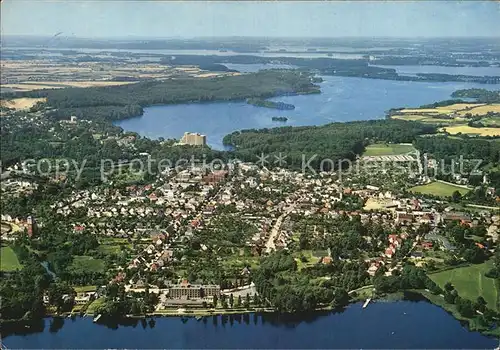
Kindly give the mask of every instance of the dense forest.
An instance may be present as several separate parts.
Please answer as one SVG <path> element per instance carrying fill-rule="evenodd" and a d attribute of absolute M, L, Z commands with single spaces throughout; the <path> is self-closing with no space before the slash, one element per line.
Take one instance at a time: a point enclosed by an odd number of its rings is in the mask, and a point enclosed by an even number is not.
<path fill-rule="evenodd" d="M 137 104 L 129 104 L 127 105 L 118 105 L 96 106 L 72 107 L 55 109 L 48 111 L 47 115 L 57 120 L 67 120 L 71 116 L 75 116 L 80 119 L 97 120 L 95 119 L 104 120 L 109 120 L 111 121 L 125 119 L 134 116 L 139 116 L 143 114 L 143 107 Z"/>
<path fill-rule="evenodd" d="M 434 103 L 421 105 L 419 108 L 433 108 L 449 106 L 455 104 L 461 103 L 465 103 L 467 102 L 461 99 L 449 99 L 447 100 L 446 100 L 435 102 Z"/>
<path fill-rule="evenodd" d="M 0 311 L 2 321 L 7 320 L 22 319 L 26 320 L 43 317 L 45 310 L 42 299 L 44 289 L 48 288 L 50 281 L 50 277 L 40 263 L 39 263 L 35 254 L 31 253 L 23 246 L 22 242 L 18 242 L 11 247 L 24 267 L 17 273 L 6 274 L 2 273 L 0 281 L 0 289 L 2 292 L 2 303 L 0 303 Z"/>
<path fill-rule="evenodd" d="M 500 161 L 500 142 L 488 139 L 464 136 L 460 138 L 451 138 L 444 135 L 438 135 L 431 137 L 417 137 L 414 142 L 414 145 L 423 152 L 432 154 L 434 157 L 442 159 L 451 159 L 459 157 L 461 155 L 470 159 L 481 159 L 487 162 L 496 162 Z"/>
<path fill-rule="evenodd" d="M 47 107 L 58 109 L 50 113 L 58 119 L 74 115 L 93 120 L 104 118 L 111 120 L 122 119 L 142 114 L 142 108 L 149 105 L 236 100 L 242 100 L 253 97 L 266 98 L 282 95 L 312 93 L 319 93 L 319 87 L 311 82 L 311 73 L 287 70 L 269 70 L 250 74 L 202 79 L 170 79 L 163 81 L 151 81 L 119 86 L 84 88 L 73 88 L 49 90 L 42 90 L 20 93 L 21 96 L 36 97 L 47 97 Z"/>
<path fill-rule="evenodd" d="M 322 159 L 330 159 L 336 162 L 342 159 L 354 160 L 356 156 L 362 154 L 368 142 L 381 141 L 398 143 L 407 142 L 411 143 L 417 135 L 436 133 L 436 126 L 397 120 L 374 120 L 345 123 L 334 123 L 321 126 L 295 127 L 284 127 L 268 129 L 238 131 L 228 135 L 224 139 L 224 144 L 234 146 L 237 157 L 244 160 L 255 161 L 255 156 L 262 154 L 279 156 L 279 152 L 286 156 L 287 165 L 294 167 L 301 167 L 304 155 L 308 161 L 312 157 L 317 156 L 309 163 L 312 168 L 320 169 Z"/>
<path fill-rule="evenodd" d="M 462 137 L 450 137 L 446 135 L 434 135 L 431 137 L 422 136 L 415 139 L 414 144 L 421 152 L 431 154 L 434 158 L 444 162 L 444 164 L 451 164 L 451 160 L 460 161 L 461 157 L 464 161 L 466 171 L 472 171 L 474 166 L 479 164 L 481 169 L 489 169 L 487 172 L 491 187 L 497 188 L 497 193 L 500 193 L 500 171 L 497 166 L 500 162 L 500 142 L 494 138 L 484 138 L 470 137 L 466 135 L 462 135 Z M 469 179 L 471 184 L 479 185 L 482 181 L 482 176 L 475 175 L 471 173 Z M 450 178 L 441 176 L 441 179 L 450 180 Z M 480 194 L 476 190 L 475 195 Z"/>
<path fill-rule="evenodd" d="M 263 259 L 259 267 L 255 272 L 254 281 L 261 297 L 280 312 L 290 312 L 311 311 L 322 305 L 344 306 L 349 302 L 349 297 L 344 286 L 348 280 L 352 287 L 362 286 L 367 281 L 364 263 L 355 262 L 351 263 L 341 263 L 336 267 L 319 265 L 306 272 L 298 272 L 297 264 L 292 255 L 285 251 L 279 251 Z M 339 279 L 325 280 L 321 283 L 312 282 L 316 274 L 327 274 L 335 277 L 339 270 L 343 270 L 345 278 L 341 275 Z"/>
<path fill-rule="evenodd" d="M 451 96 L 454 98 L 471 98 L 476 99 L 477 102 L 482 103 L 500 103 L 500 90 L 494 91 L 483 89 L 471 88 L 473 89 L 464 89 L 453 92 Z"/>
<path fill-rule="evenodd" d="M 207 161 L 217 158 L 225 160 L 227 155 L 222 152 L 212 150 L 206 147 L 182 146 L 174 146 L 174 140 L 150 140 L 133 133 L 123 134 L 121 128 L 112 125 L 108 121 L 94 122 L 91 127 L 86 123 L 70 124 L 58 123 L 43 125 L 32 125 L 28 123 L 19 123 L 15 118 L 3 118 L 0 133 L 0 146 L 2 150 L 0 157 L 3 167 L 5 168 L 28 159 L 70 159 L 85 168 L 80 180 L 82 185 L 95 183 L 100 181 L 100 172 L 101 160 L 108 159 L 116 162 L 132 158 L 137 154 L 143 152 L 149 153 L 153 159 L 169 159 L 174 163 L 180 159 L 200 159 L 204 156 Z M 119 139 L 125 136 L 131 136 L 135 138 L 133 150 L 119 145 Z M 104 141 L 93 137 L 98 133 L 108 138 Z M 51 167 L 55 168 L 55 160 Z M 151 170 L 157 170 L 154 165 Z"/>
<path fill-rule="evenodd" d="M 72 129 L 67 129 L 64 134 L 60 125 L 56 124 L 54 129 L 67 137 L 63 138 L 54 138 L 53 133 L 47 128 L 26 124 L 22 124 L 18 125 L 14 119 L 8 118 L 3 121 L 2 125 L 0 142 L 2 150 L 1 154 L 2 166 L 8 166 L 25 159 L 62 158 L 74 159 L 79 162 L 86 159 L 88 166 L 99 166 L 100 160 L 105 158 L 116 159 L 116 160 L 127 155 L 119 146 L 116 141 L 112 140 L 102 143 L 95 139 L 89 131 L 87 125 L 81 125 Z M 110 132 L 119 128 L 103 125 L 102 132 Z"/>

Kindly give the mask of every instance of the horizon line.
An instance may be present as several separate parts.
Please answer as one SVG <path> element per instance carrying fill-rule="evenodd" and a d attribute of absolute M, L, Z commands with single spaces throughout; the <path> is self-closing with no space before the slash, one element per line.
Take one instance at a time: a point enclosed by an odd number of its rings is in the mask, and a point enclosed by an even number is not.
<path fill-rule="evenodd" d="M 121 40 L 125 39 L 134 40 L 172 40 L 223 39 L 246 39 L 250 38 L 257 39 L 264 39 L 268 40 L 275 39 L 341 39 L 406 39 L 404 40 L 413 39 L 479 39 L 484 38 L 489 39 L 496 38 L 500 39 L 500 35 L 457 36 L 402 36 L 331 36 L 263 36 L 241 35 L 215 36 L 175 36 L 169 37 L 147 36 L 134 35 L 118 36 L 96 36 L 92 37 L 72 35 L 57 35 L 57 32 L 53 35 L 43 34 L 45 35 L 29 34 L 9 34 L 1 33 L 0 37 L 12 37 L 35 38 L 52 38 L 56 36 L 59 38 L 72 39 L 85 39 L 89 40 L 102 39 L 108 39 Z"/>

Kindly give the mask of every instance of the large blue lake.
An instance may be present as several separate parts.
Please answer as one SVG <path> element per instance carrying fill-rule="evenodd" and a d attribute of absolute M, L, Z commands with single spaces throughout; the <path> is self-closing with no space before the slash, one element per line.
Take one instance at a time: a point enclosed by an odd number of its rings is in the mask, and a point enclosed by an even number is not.
<path fill-rule="evenodd" d="M 230 317 L 209 317 L 199 321 L 192 318 L 183 322 L 181 318 L 157 318 L 154 327 L 136 320 L 125 326 L 112 327 L 94 324 L 91 318 L 63 319 L 59 324 L 50 319 L 46 320 L 37 333 L 26 335 L 4 335 L 3 343 L 9 348 L 39 349 L 44 348 L 58 349 L 85 348 L 99 349 L 104 348 L 359 348 L 391 348 L 492 349 L 499 344 L 497 340 L 466 329 L 454 318 L 438 307 L 426 302 L 399 301 L 372 303 L 364 310 L 359 303 L 351 305 L 343 313 L 302 315 L 293 318 L 274 315 L 257 315 L 253 314 Z"/>
<path fill-rule="evenodd" d="M 125 120 L 115 123 L 124 129 L 152 138 L 162 137 L 180 139 L 185 131 L 204 133 L 210 145 L 215 148 L 222 149 L 222 138 L 227 134 L 241 129 L 274 127 L 285 125 L 319 125 L 334 122 L 342 122 L 384 118 L 385 113 L 389 108 L 408 106 L 418 106 L 450 98 L 451 93 L 458 89 L 475 88 L 498 89 L 498 85 L 489 85 L 451 82 L 445 83 L 411 82 L 342 77 L 326 76 L 320 85 L 322 94 L 276 97 L 271 100 L 295 104 L 295 110 L 285 111 L 247 105 L 245 101 L 216 103 L 167 105 L 146 108 L 143 116 Z M 256 65 L 230 65 L 230 67 L 242 71 L 256 70 Z M 289 120 L 285 123 L 272 121 L 272 116 L 286 116 Z"/>

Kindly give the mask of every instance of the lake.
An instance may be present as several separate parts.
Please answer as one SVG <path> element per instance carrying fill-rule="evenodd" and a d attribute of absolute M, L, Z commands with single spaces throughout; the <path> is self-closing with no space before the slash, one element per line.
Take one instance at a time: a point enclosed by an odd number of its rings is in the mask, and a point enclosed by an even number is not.
<path fill-rule="evenodd" d="M 273 101 L 281 101 L 295 105 L 295 110 L 283 111 L 249 105 L 244 101 L 213 103 L 201 103 L 153 106 L 145 108 L 143 116 L 120 121 L 115 123 L 127 131 L 133 131 L 153 139 L 161 137 L 180 139 L 186 131 L 205 134 L 209 145 L 217 149 L 223 149 L 222 137 L 236 130 L 256 128 L 266 128 L 287 125 L 295 126 L 320 125 L 335 122 L 345 122 L 358 120 L 383 119 L 387 110 L 397 107 L 414 107 L 450 98 L 451 93 L 458 89 L 473 88 L 498 89 L 498 85 L 490 85 L 454 82 L 439 83 L 431 82 L 417 82 L 382 80 L 332 76 L 323 76 L 324 82 L 320 83 L 322 94 L 290 96 L 272 98 Z M 271 121 L 273 116 L 287 116 L 287 123 Z M 255 69 L 254 65 L 238 65 L 238 70 L 245 71 Z"/>
<path fill-rule="evenodd" d="M 458 75 L 481 76 L 500 76 L 500 67 L 452 67 L 442 66 L 420 65 L 403 65 L 399 66 L 385 65 L 374 65 L 382 68 L 390 68 L 395 69 L 397 73 L 401 75 L 412 76 L 416 76 L 417 73 L 434 73 L 441 74 Z"/>
<path fill-rule="evenodd" d="M 283 64 L 274 64 L 270 63 L 264 64 L 247 64 L 227 63 L 219 63 L 232 70 L 236 70 L 243 73 L 252 73 L 256 72 L 260 70 L 277 69 L 294 69 L 299 68 L 298 66 Z"/>
<path fill-rule="evenodd" d="M 249 314 L 222 318 L 221 316 L 209 317 L 199 321 L 191 318 L 183 322 L 181 318 L 155 318 L 155 325 L 143 324 L 138 320 L 131 320 L 127 326 L 107 326 L 94 324 L 91 318 L 63 319 L 55 322 L 51 319 L 44 320 L 37 333 L 10 335 L 3 334 L 6 348 L 22 348 L 26 349 L 43 348 L 61 349 L 78 348 L 359 348 L 441 348 L 494 349 L 498 341 L 475 332 L 470 332 L 451 316 L 438 307 L 423 301 L 399 301 L 397 302 L 378 302 L 370 304 L 366 309 L 362 309 L 361 303 L 352 304 L 340 313 L 317 313 L 305 315 L 287 316 Z"/>

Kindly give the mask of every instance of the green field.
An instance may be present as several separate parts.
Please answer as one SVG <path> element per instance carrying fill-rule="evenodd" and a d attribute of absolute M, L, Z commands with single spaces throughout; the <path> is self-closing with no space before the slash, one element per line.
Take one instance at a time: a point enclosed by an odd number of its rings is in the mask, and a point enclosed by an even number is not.
<path fill-rule="evenodd" d="M 355 291 L 349 292 L 349 295 L 355 300 L 361 301 L 365 301 L 368 298 L 372 298 L 374 293 L 374 289 L 373 285 L 369 285 L 356 289 Z"/>
<path fill-rule="evenodd" d="M 93 301 L 88 307 L 86 311 L 87 314 L 92 315 L 95 313 L 96 309 L 105 303 L 105 299 L 104 296 Z"/>
<path fill-rule="evenodd" d="M 424 115 L 406 114 L 401 115 L 395 115 L 390 118 L 395 119 L 411 121 L 417 121 L 422 123 L 431 124 L 441 125 L 445 125 L 464 124 L 464 119 L 455 120 L 453 119 L 439 118 L 439 116 Z"/>
<path fill-rule="evenodd" d="M 100 251 L 106 254 L 118 254 L 124 250 L 128 250 L 132 249 L 132 244 L 128 242 L 128 240 L 124 238 L 104 238 L 100 240 L 99 251 Z"/>
<path fill-rule="evenodd" d="M 72 263 L 69 268 L 70 271 L 77 272 L 104 272 L 105 268 L 103 260 L 99 259 L 95 259 L 89 256 L 75 256 Z"/>
<path fill-rule="evenodd" d="M 76 291 L 74 292 L 78 293 L 93 292 L 97 290 L 97 286 L 93 285 L 89 285 L 85 286 L 76 286 L 72 288 Z"/>
<path fill-rule="evenodd" d="M 132 173 L 128 171 L 123 171 L 113 177 L 113 181 L 115 181 L 120 184 L 134 184 L 138 182 L 139 181 L 143 180 L 144 176 L 144 172 L 136 172 Z"/>
<path fill-rule="evenodd" d="M 492 118 L 485 118 L 481 119 L 482 124 L 488 127 L 500 127 L 500 118 L 494 117 L 490 117 Z"/>
<path fill-rule="evenodd" d="M 320 252 L 318 252 L 310 250 L 302 250 L 299 252 L 297 252 L 293 254 L 294 257 L 297 264 L 297 266 L 298 270 L 302 270 L 303 268 L 307 268 L 313 266 L 318 263 L 320 259 L 316 254 Z M 302 256 L 306 257 L 307 261 L 303 262 L 300 258 Z M 325 254 L 324 254 L 320 256 L 324 256 L 328 253 L 324 250 Z"/>
<path fill-rule="evenodd" d="M 14 271 L 22 268 L 22 266 L 19 261 L 15 253 L 12 249 L 12 248 L 6 246 L 2 246 L 0 254 L 1 254 L 0 268 L 1 271 Z"/>
<path fill-rule="evenodd" d="M 244 267 L 248 266 L 251 271 L 258 269 L 260 259 L 257 257 L 251 257 L 245 256 L 245 257 L 234 255 L 229 256 L 221 262 L 221 266 L 224 271 L 233 271 L 237 270 L 242 271 Z"/>
<path fill-rule="evenodd" d="M 119 254 L 122 250 L 123 249 L 131 249 L 131 245 L 129 244 L 103 244 L 98 247 L 99 251 L 105 254 Z"/>
<path fill-rule="evenodd" d="M 437 196 L 446 197 L 450 197 L 455 191 L 459 191 L 462 195 L 467 194 L 470 190 L 465 188 L 441 182 L 432 182 L 428 184 L 424 185 L 417 186 L 410 188 L 410 191 L 424 194 L 428 194 Z"/>
<path fill-rule="evenodd" d="M 394 155 L 398 155 L 405 154 L 411 152 L 415 150 L 412 145 L 398 144 L 372 144 L 367 146 L 363 156 L 373 156 Z"/>
<path fill-rule="evenodd" d="M 429 276 L 433 281 L 443 288 L 446 283 L 449 282 L 455 287 L 461 297 L 474 301 L 476 300 L 478 296 L 482 296 L 488 303 L 488 307 L 498 311 L 498 300 L 500 291 L 499 291 L 494 279 L 485 277 L 485 273 L 492 268 L 493 264 L 491 261 L 485 263 L 458 268 L 431 274 Z"/>

